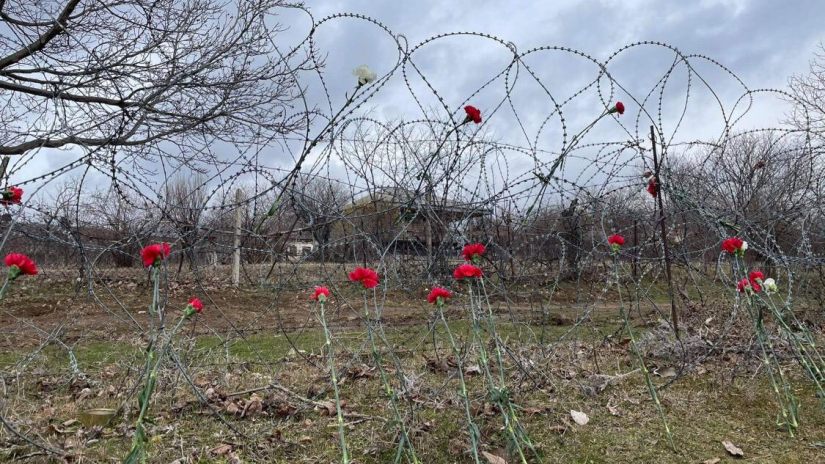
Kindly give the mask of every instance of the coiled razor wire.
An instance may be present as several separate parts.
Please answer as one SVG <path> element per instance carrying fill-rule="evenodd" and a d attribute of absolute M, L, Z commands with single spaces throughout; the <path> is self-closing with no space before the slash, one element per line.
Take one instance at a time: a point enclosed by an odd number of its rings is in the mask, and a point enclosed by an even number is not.
<path fill-rule="evenodd" d="M 448 284 L 462 244 L 478 240 L 489 247 L 490 292 L 502 319 L 526 327 L 548 357 L 563 342 L 578 337 L 572 328 L 553 340 L 542 331 L 560 282 L 575 283 L 575 326 L 590 324 L 593 310 L 609 300 L 607 279 L 598 276 L 608 253 L 606 236 L 619 232 L 629 239 L 620 259 L 634 266 L 633 283 L 639 301 L 652 304 L 665 321 L 668 314 L 653 302 L 654 287 L 665 279 L 662 243 L 655 200 L 645 191 L 653 170 L 652 146 L 658 149 L 660 186 L 672 263 L 683 272 L 677 287 L 683 293 L 704 289 L 708 280 L 733 291 L 732 270 L 719 257 L 721 238 L 736 234 L 749 241 L 752 259 L 784 284 L 787 306 L 801 293 L 822 299 L 823 219 L 822 135 L 813 127 L 806 103 L 782 89 L 753 89 L 717 60 L 651 41 L 627 44 L 602 59 L 568 47 L 544 46 L 522 51 L 506 39 L 475 32 L 443 33 L 415 43 L 373 18 L 344 12 L 316 20 L 307 11 L 309 33 L 292 44 L 273 44 L 280 55 L 271 57 L 296 84 L 292 112 L 270 122 L 286 130 L 262 129 L 241 142 L 194 125 L 182 140 L 175 134 L 135 146 L 118 142 L 133 124 L 138 111 L 120 113 L 108 144 L 70 143 L 72 159 L 55 168 L 37 162 L 54 154 L 45 144 L 12 156 L 6 182 L 26 189 L 24 204 L 6 208 L 3 250 L 27 252 L 41 265 L 43 278 L 74 282 L 75 296 L 61 303 L 46 325 L 17 312 L 13 303 L 3 302 L 5 349 L 32 349 L 2 371 L 6 399 L 18 378 L 43 374 L 35 360 L 49 345 L 68 353 L 67 378 L 94 381 L 101 373 L 79 368 L 74 350 L 100 336 L 81 320 L 91 316 L 119 340 L 140 340 L 149 328 L 130 300 L 141 289 L 121 283 L 145 280 L 137 254 L 143 245 L 164 240 L 172 244 L 167 288 L 186 286 L 205 300 L 210 315 L 187 334 L 213 336 L 219 341 L 201 349 L 192 340 L 180 343 L 174 356 L 175 372 L 203 403 L 207 399 L 192 379 L 195 372 L 225 373 L 237 368 L 228 348 L 245 340 L 258 367 L 275 379 L 284 363 L 250 341 L 251 335 L 282 333 L 290 342 L 317 327 L 310 313 L 284 301 L 323 283 L 339 295 L 347 294 L 346 272 L 356 265 L 370 265 L 383 276 L 379 301 L 390 306 L 398 295 L 419 303 L 419 323 L 427 322 L 423 288 Z M 350 70 L 325 66 L 327 31 L 354 23 L 371 26 L 375 43 L 386 38 L 397 53 L 392 62 L 369 63 L 383 73 L 367 85 L 357 86 Z M 478 87 L 451 86 L 436 69 L 439 51 L 450 46 L 495 50 L 497 67 L 475 78 Z M 240 249 L 242 285 L 266 289 L 271 299 L 260 312 L 242 318 L 218 296 L 230 288 L 229 264 L 236 249 Z M 756 128 L 746 122 L 759 100 L 784 103 L 802 115 L 795 123 Z M 20 425 L 12 407 L 4 405 L 0 415 L 12 433 L 48 453 L 64 453 Z M 334 332 L 359 326 L 358 299 L 336 298 Z M 134 401 L 140 358 L 123 365 L 124 408 Z M 515 346 L 507 349 L 526 382 L 553 376 L 523 361 Z M 238 430 L 213 409 L 213 416 L 240 439 L 251 443 L 261 437 Z M 560 81 L 546 76 L 556 62 L 577 70 Z M 464 105 L 480 107 L 483 123 L 464 124 Z M 638 56 L 654 56 L 666 65 L 639 70 L 625 62 L 644 63 Z M 380 117 L 382 104 L 405 108 L 403 118 Z M 386 327 L 395 336 L 406 337 L 400 321 L 387 320 Z M 432 332 L 403 344 L 423 350 Z M 364 345 L 348 354 L 350 368 L 364 356 Z M 619 100 L 627 106 L 626 114 L 606 113 Z M 311 366 L 324 370 L 312 357 L 302 355 Z M 340 95 L 341 81 L 353 82 Z M 652 85 L 640 88 L 639 75 Z M 725 77 L 721 85 L 707 76 Z"/>

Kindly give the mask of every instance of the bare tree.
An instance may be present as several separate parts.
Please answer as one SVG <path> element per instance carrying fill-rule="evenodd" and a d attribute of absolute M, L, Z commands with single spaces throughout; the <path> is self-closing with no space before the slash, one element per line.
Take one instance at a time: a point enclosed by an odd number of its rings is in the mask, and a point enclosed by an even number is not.
<path fill-rule="evenodd" d="M 344 206 L 351 195 L 339 182 L 316 176 L 304 176 L 295 183 L 291 197 L 291 206 L 296 217 L 302 221 L 304 226 L 308 228 L 319 247 L 321 261 L 325 260 L 328 245 L 334 222 L 341 218 Z"/>
<path fill-rule="evenodd" d="M 200 239 L 200 229 L 203 213 L 208 201 L 205 182 L 203 177 L 198 175 L 186 176 L 181 175 L 170 180 L 166 185 L 164 212 L 165 218 L 170 221 L 181 241 L 183 249 L 188 256 L 191 268 L 195 265 L 196 253 L 195 247 Z M 178 269 L 179 273 L 185 257 L 181 253 Z"/>
<path fill-rule="evenodd" d="M 125 192 L 110 188 L 106 190 L 93 192 L 86 208 L 91 219 L 104 228 L 111 241 L 111 253 L 114 264 L 120 267 L 131 267 L 134 262 L 140 248 L 141 239 L 148 235 L 152 226 L 156 224 L 156 220 L 152 222 L 146 213 L 146 209 L 140 207 L 138 198 Z"/>
<path fill-rule="evenodd" d="M 796 75 L 791 78 L 789 83 L 791 92 L 795 100 L 794 111 L 792 115 L 793 123 L 799 128 L 821 138 L 825 135 L 825 44 L 821 43 L 818 51 L 811 60 L 808 73 Z"/>
<path fill-rule="evenodd" d="M 694 223 L 698 229 L 694 231 L 696 246 L 708 246 L 717 239 L 707 233 L 707 223 L 713 224 L 723 233 L 742 233 L 762 242 L 750 255 L 756 256 L 761 251 L 780 253 L 798 246 L 801 232 L 801 220 L 810 220 L 812 212 L 820 208 L 822 193 L 822 155 L 802 141 L 785 136 L 781 137 L 768 133 L 735 135 L 724 145 L 707 147 L 692 155 L 685 155 L 672 160 L 669 172 L 670 198 L 674 200 L 676 209 L 684 213 L 686 223 Z"/>
<path fill-rule="evenodd" d="M 0 9 L 0 154 L 17 155 L 38 149 L 79 145 L 87 147 L 112 146 L 144 156 L 154 154 L 176 156 L 187 148 L 207 146 L 210 138 L 239 143 L 290 132 L 306 122 L 291 113 L 290 105 L 300 93 L 295 74 L 308 64 L 295 50 L 281 50 L 273 41 L 280 29 L 273 17 L 285 3 L 281 0 L 124 0 L 113 2 L 94 0 L 53 0 L 33 1 L 1 0 Z"/>

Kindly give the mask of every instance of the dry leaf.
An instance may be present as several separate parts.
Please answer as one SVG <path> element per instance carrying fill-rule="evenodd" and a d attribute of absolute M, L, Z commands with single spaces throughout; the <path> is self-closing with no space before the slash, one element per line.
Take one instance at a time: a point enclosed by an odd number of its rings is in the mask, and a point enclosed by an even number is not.
<path fill-rule="evenodd" d="M 234 402 L 230 402 L 226 404 L 225 409 L 226 412 L 231 415 L 235 415 L 240 414 L 241 410 L 238 405 Z"/>
<path fill-rule="evenodd" d="M 620 413 L 619 409 L 615 406 L 608 403 L 607 408 L 611 415 L 615 416 L 619 416 L 621 414 Z"/>
<path fill-rule="evenodd" d="M 713 458 L 703 461 L 703 464 L 717 464 L 722 460 L 719 458 Z"/>
<path fill-rule="evenodd" d="M 228 444 L 222 444 L 209 450 L 209 454 L 213 456 L 223 456 L 227 455 L 233 451 L 232 445 Z"/>
<path fill-rule="evenodd" d="M 464 371 L 464 374 L 469 376 L 472 375 L 479 375 L 481 374 L 481 370 L 479 366 L 477 365 L 467 365 Z"/>
<path fill-rule="evenodd" d="M 243 417 L 253 416 L 257 414 L 262 412 L 263 408 L 262 400 L 257 394 L 253 393 L 250 398 L 248 402 L 247 402 L 241 415 Z"/>
<path fill-rule="evenodd" d="M 482 454 L 489 464 L 507 464 L 507 461 L 505 459 L 485 451 L 482 451 Z"/>
<path fill-rule="evenodd" d="M 739 457 L 743 457 L 744 455 L 743 451 L 731 442 L 727 440 L 723 441 L 722 440 L 723 447 L 724 446 L 728 453 L 732 455 L 733 456 Z"/>
<path fill-rule="evenodd" d="M 54 424 L 49 424 L 47 428 L 47 434 L 52 435 L 54 435 L 66 433 L 65 430 L 61 429 Z"/>
<path fill-rule="evenodd" d="M 83 400 L 91 396 L 93 391 L 89 388 L 83 388 L 77 395 L 76 399 L 79 401 Z"/>
<path fill-rule="evenodd" d="M 585 413 L 578 411 L 572 410 L 571 409 L 570 414 L 573 420 L 579 425 L 586 425 L 589 421 L 589 417 Z"/>
<path fill-rule="evenodd" d="M 334 401 L 324 401 L 319 403 L 318 401 L 317 406 L 320 411 L 322 415 L 333 416 L 337 414 L 337 410 L 336 405 Z"/>
<path fill-rule="evenodd" d="M 658 371 L 658 375 L 664 378 L 670 378 L 678 376 L 676 370 L 672 367 L 668 367 L 659 372 Z"/>
<path fill-rule="evenodd" d="M 544 411 L 543 409 L 535 407 L 527 407 L 523 409 L 523 410 L 526 415 L 534 415 L 543 413 Z"/>

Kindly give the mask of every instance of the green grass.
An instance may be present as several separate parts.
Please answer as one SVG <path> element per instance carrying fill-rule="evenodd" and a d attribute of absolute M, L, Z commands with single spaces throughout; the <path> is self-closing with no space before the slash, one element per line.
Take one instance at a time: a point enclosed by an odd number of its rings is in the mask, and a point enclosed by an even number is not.
<path fill-rule="evenodd" d="M 786 464 L 822 462 L 825 439 L 825 414 L 812 386 L 790 367 L 801 404 L 802 425 L 794 439 L 775 425 L 777 406 L 763 372 L 730 379 L 728 367 L 709 363 L 707 374 L 692 374 L 660 392 L 678 451 L 669 451 L 661 424 L 639 374 L 631 377 L 595 396 L 584 396 L 577 386 L 592 369 L 588 358 L 548 359 L 534 368 L 548 377 L 545 383 L 519 382 L 515 367 L 509 368 L 516 403 L 524 408 L 518 414 L 545 463 L 668 463 L 701 462 L 714 458 L 733 463 L 721 444 L 726 439 L 743 449 L 749 462 Z M 155 462 L 170 462 L 196 449 L 199 463 L 229 462 L 226 457 L 209 455 L 209 450 L 223 443 L 236 443 L 235 452 L 245 462 L 305 463 L 339 461 L 334 419 L 293 398 L 286 398 L 299 409 L 294 416 L 222 417 L 255 441 L 236 437 L 204 407 L 198 406 L 197 399 L 186 383 L 162 384 L 152 402 L 153 427 L 150 454 Z M 284 334 L 261 334 L 225 340 L 215 336 L 200 336 L 194 341 L 179 336 L 185 359 L 194 378 L 203 378 L 227 392 L 263 386 L 274 380 L 300 395 L 323 401 L 331 397 L 328 377 L 293 353 L 294 348 L 317 355 L 324 340 L 319 329 L 290 334 L 292 345 Z M 418 394 L 412 403 L 400 401 L 407 413 L 414 412 L 410 423 L 416 430 L 415 445 L 422 462 L 430 464 L 470 462 L 466 427 L 456 379 L 451 372 L 429 371 L 425 359 L 434 355 L 427 324 L 386 328 L 387 337 L 408 373 L 415 376 Z M 49 420 L 59 423 L 75 418 L 79 409 L 121 399 L 73 400 L 68 386 L 49 392 L 30 391 L 17 406 L 37 430 L 45 430 Z M 353 458 L 360 464 L 392 462 L 395 454 L 393 424 L 374 419 L 352 423 L 345 432 Z M 75 353 L 82 370 L 93 372 L 117 364 L 121 369 L 142 364 L 143 347 L 120 342 L 99 341 L 76 346 Z M 375 418 L 390 418 L 386 399 L 381 393 L 381 380 L 375 376 L 350 380 L 340 386 L 347 411 Z M 506 447 L 500 414 L 485 412 L 486 393 L 481 376 L 468 377 L 476 422 L 482 433 L 482 449 L 495 453 Z M 97 441 L 84 445 L 83 453 L 90 462 L 103 462 L 124 455 L 130 439 L 113 429 L 106 429 Z M 532 354 L 538 361 L 540 327 L 499 321 L 496 331 L 516 350 Z M 335 328 L 334 333 L 340 368 L 363 348 L 364 328 Z M 602 368 L 608 373 L 628 372 L 634 364 L 627 352 L 607 350 L 600 354 Z M 58 346 L 48 346 L 35 361 L 55 372 L 69 367 L 65 350 Z M 619 326 L 587 324 L 574 329 L 570 336 L 581 343 L 598 342 L 603 333 L 611 333 Z M 454 335 L 466 341 L 470 328 L 467 321 L 458 320 L 449 325 Z M 435 336 L 442 357 L 449 353 L 444 326 L 437 324 Z M 55 413 L 41 418 L 39 406 L 46 395 L 54 395 Z M 572 408 L 587 413 L 591 421 L 583 427 L 573 424 L 568 414 Z M 552 341 L 571 330 L 571 326 L 547 326 L 546 338 Z M 22 354 L 5 352 L 0 359 L 6 367 L 19 359 Z M 173 412 L 171 407 L 189 402 L 195 405 L 182 413 Z M 358 361 L 371 365 L 368 348 Z M 0 458 L 4 457 L 3 442 L 7 436 L 0 435 Z M 606 405 L 617 407 L 621 415 L 613 416 Z M 106 387 L 107 380 L 92 387 L 97 391 Z M 272 398 L 273 392 L 260 391 L 262 398 Z M 564 345 L 557 353 L 569 352 Z"/>

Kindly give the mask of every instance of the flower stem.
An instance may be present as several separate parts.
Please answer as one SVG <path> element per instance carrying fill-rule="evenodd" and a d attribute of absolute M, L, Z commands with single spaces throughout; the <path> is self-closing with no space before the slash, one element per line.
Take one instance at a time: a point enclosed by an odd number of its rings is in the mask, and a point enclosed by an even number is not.
<path fill-rule="evenodd" d="M 325 302 L 320 300 L 319 305 L 320 321 L 323 328 L 325 339 L 325 344 L 327 351 L 328 366 L 330 370 L 334 393 L 335 400 L 340 443 L 342 455 L 342 464 L 348 464 L 350 462 L 345 435 L 344 421 L 342 412 L 339 392 L 338 381 L 335 368 L 335 362 L 330 333 L 325 318 Z"/>
<path fill-rule="evenodd" d="M 4 283 L 2 287 L 0 287 L 0 301 L 4 298 L 8 288 L 9 288 L 11 281 L 10 277 L 7 275 Z"/>
<path fill-rule="evenodd" d="M 419 462 L 416 455 L 408 434 L 405 424 L 397 404 L 395 392 L 384 368 L 382 357 L 375 342 L 374 331 L 370 317 L 369 305 L 366 293 L 364 291 L 364 309 L 365 321 L 367 325 L 368 340 L 370 344 L 373 357 L 381 378 L 385 394 L 387 395 L 394 418 L 397 423 L 398 431 L 401 437 L 398 447 L 398 454 L 395 461 L 398 462 L 402 453 L 406 449 L 415 464 Z"/>
<path fill-rule="evenodd" d="M 471 284 L 470 288 L 470 309 L 473 320 L 474 333 L 479 352 L 481 366 L 488 384 L 489 393 L 492 401 L 498 405 L 501 410 L 505 428 L 512 444 L 518 452 L 520 460 L 523 464 L 527 463 L 521 444 L 522 439 L 531 449 L 532 446 L 528 438 L 522 433 L 510 400 L 504 377 L 504 369 L 500 346 L 492 316 L 492 310 L 487 300 L 488 315 L 487 320 L 488 330 L 493 340 L 496 353 L 499 376 L 498 385 L 490 372 L 488 357 L 484 342 L 481 337 L 481 331 L 478 317 L 474 308 L 474 297 Z M 477 302 L 479 312 L 482 311 L 482 293 L 486 297 L 486 292 L 483 285 L 483 277 L 479 277 L 480 287 Z"/>
<path fill-rule="evenodd" d="M 145 384 L 138 398 L 139 408 L 139 415 L 135 422 L 135 433 L 130 451 L 124 459 L 124 464 L 136 464 L 146 462 L 146 444 L 148 440 L 144 426 L 145 419 L 148 413 L 152 395 L 154 391 L 157 379 L 157 375 L 163 359 L 171 345 L 172 338 L 178 331 L 188 317 L 186 313 L 182 315 L 173 329 L 164 339 L 164 328 L 161 313 L 159 309 L 160 294 L 159 290 L 160 282 L 160 267 L 156 265 L 151 268 L 154 282 L 153 291 L 153 299 L 150 307 L 151 313 L 159 315 L 160 320 L 154 339 L 150 341 L 147 349 L 146 366 L 144 372 Z"/>
<path fill-rule="evenodd" d="M 665 430 L 669 445 L 672 451 L 676 452 L 672 434 L 667 418 L 660 400 L 655 386 L 652 381 L 650 374 L 645 364 L 644 359 L 638 347 L 628 314 L 624 307 L 621 292 L 620 276 L 619 271 L 618 253 L 614 251 L 613 256 L 614 279 L 615 278 L 619 303 L 619 308 L 625 329 L 630 339 L 631 350 L 637 359 L 645 380 L 648 390 L 663 424 Z"/>
<path fill-rule="evenodd" d="M 464 370 L 460 352 L 453 336 L 451 330 L 443 312 L 443 301 L 439 298 L 437 304 L 437 309 L 439 316 L 445 327 L 452 350 L 456 360 L 458 374 L 461 390 L 460 394 L 464 404 L 467 423 L 472 447 L 473 459 L 476 464 L 480 463 L 478 451 L 479 435 L 478 429 L 472 418 L 469 396 L 464 376 Z"/>

